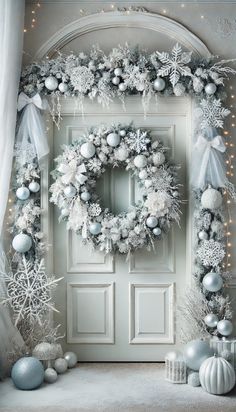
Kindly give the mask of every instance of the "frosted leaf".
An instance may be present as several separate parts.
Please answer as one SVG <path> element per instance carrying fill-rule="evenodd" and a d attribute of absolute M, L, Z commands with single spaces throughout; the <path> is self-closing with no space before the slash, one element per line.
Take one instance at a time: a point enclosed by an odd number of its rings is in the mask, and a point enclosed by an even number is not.
<path fill-rule="evenodd" d="M 202 117 L 201 126 L 201 128 L 204 128 L 210 126 L 218 128 L 223 128 L 224 122 L 224 118 L 228 116 L 230 114 L 230 110 L 226 109 L 227 108 L 222 107 L 222 103 L 220 99 L 208 99 L 210 100 L 203 99 L 200 103 L 199 113 Z"/>
<path fill-rule="evenodd" d="M 173 87 L 177 84 L 181 76 L 191 76 L 191 70 L 187 65 L 191 60 L 191 52 L 182 52 L 181 46 L 177 43 L 172 49 L 171 53 L 163 52 L 156 52 L 160 61 L 164 64 L 157 72 L 157 75 L 163 77 L 169 75 L 171 83 Z"/>
<path fill-rule="evenodd" d="M 203 264 L 205 266 L 210 267 L 208 266 L 217 267 L 224 258 L 225 254 L 224 246 L 222 243 L 215 241 L 212 239 L 208 240 L 201 241 L 201 245 L 198 249 L 196 253 L 199 258 Z"/>
<path fill-rule="evenodd" d="M 150 142 L 150 140 L 147 136 L 147 131 L 143 132 L 139 129 L 138 128 L 136 132 L 130 132 L 127 136 L 125 140 L 128 145 L 130 149 L 138 153 L 140 153 L 143 151 L 147 150 L 147 146 Z"/>

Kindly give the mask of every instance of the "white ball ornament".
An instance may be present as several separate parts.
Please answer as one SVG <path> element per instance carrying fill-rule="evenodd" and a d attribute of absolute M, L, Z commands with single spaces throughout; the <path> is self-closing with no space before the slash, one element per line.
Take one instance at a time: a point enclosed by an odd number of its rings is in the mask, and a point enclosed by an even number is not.
<path fill-rule="evenodd" d="M 44 381 L 47 383 L 55 383 L 58 377 L 56 370 L 55 370 L 52 368 L 47 368 L 44 372 Z"/>
<path fill-rule="evenodd" d="M 172 195 L 173 195 L 174 198 L 178 198 L 179 197 L 179 193 L 176 189 L 176 191 L 174 191 Z"/>
<path fill-rule="evenodd" d="M 60 93 L 64 93 L 68 91 L 68 84 L 63 82 L 59 84 L 58 89 L 62 92 Z"/>
<path fill-rule="evenodd" d="M 206 94 L 211 95 L 212 95 L 216 92 L 217 88 L 215 84 L 213 83 L 209 83 L 205 86 L 205 90 Z"/>
<path fill-rule="evenodd" d="M 211 292 L 216 292 L 220 290 L 222 288 L 223 284 L 223 280 L 220 274 L 213 272 L 209 272 L 209 273 L 205 275 L 202 282 L 205 289 Z"/>
<path fill-rule="evenodd" d="M 199 239 L 202 240 L 207 240 L 208 239 L 208 235 L 207 232 L 203 231 L 200 231 L 198 234 Z"/>
<path fill-rule="evenodd" d="M 158 221 L 156 217 L 154 216 L 149 216 L 146 221 L 146 225 L 150 228 L 155 228 L 155 226 L 157 226 Z"/>
<path fill-rule="evenodd" d="M 212 313 L 210 313 L 205 316 L 204 321 L 207 326 L 211 328 L 215 328 L 216 327 L 219 320 L 217 315 Z"/>
<path fill-rule="evenodd" d="M 38 182 L 32 181 L 29 185 L 29 190 L 33 193 L 37 193 L 40 189 L 40 184 Z"/>
<path fill-rule="evenodd" d="M 69 185 L 65 187 L 64 192 L 64 193 L 67 198 L 71 198 L 75 196 L 76 192 L 76 190 L 74 186 Z"/>
<path fill-rule="evenodd" d="M 118 146 L 120 143 L 120 136 L 116 133 L 109 133 L 107 136 L 107 142 L 109 146 L 114 147 Z"/>
<path fill-rule="evenodd" d="M 213 356 L 203 362 L 200 368 L 199 375 L 202 388 L 207 392 L 217 395 L 222 395 L 227 393 L 231 391 L 235 384 L 235 373 L 234 369 L 230 363 L 222 357 Z"/>
<path fill-rule="evenodd" d="M 117 86 L 120 82 L 120 78 L 116 76 L 117 77 L 113 77 L 112 79 L 112 83 Z"/>
<path fill-rule="evenodd" d="M 233 330 L 233 326 L 231 321 L 224 319 L 220 321 L 219 321 L 217 325 L 217 331 L 223 336 L 227 336 L 231 335 L 231 334 Z"/>
<path fill-rule="evenodd" d="M 148 179 L 146 180 L 145 180 L 144 184 L 146 188 L 150 188 L 152 185 L 152 180 Z"/>
<path fill-rule="evenodd" d="M 221 193 L 217 190 L 212 188 L 207 188 L 203 193 L 201 197 L 201 203 L 204 208 L 209 209 L 213 209 L 211 210 L 217 209 L 222 205 L 222 201 L 223 201 Z"/>
<path fill-rule="evenodd" d="M 80 150 L 81 155 L 85 158 L 88 159 L 94 156 L 94 155 L 96 151 L 95 147 L 92 142 L 88 142 L 83 144 L 82 143 Z"/>
<path fill-rule="evenodd" d="M 120 83 L 118 87 L 121 92 L 123 92 L 127 89 L 127 85 L 124 83 Z"/>
<path fill-rule="evenodd" d="M 153 156 L 153 162 L 155 166 L 159 166 L 163 164 L 165 161 L 165 155 L 161 152 L 157 152 L 159 153 L 155 153 Z"/>
<path fill-rule="evenodd" d="M 32 246 L 32 240 L 30 236 L 22 233 L 17 235 L 13 238 L 12 245 L 14 249 L 14 250 L 20 253 L 25 253 L 29 251 Z"/>
<path fill-rule="evenodd" d="M 204 361 L 206 359 L 213 355 L 213 350 L 212 350 L 207 342 L 199 339 L 191 341 L 185 346 L 184 351 L 184 355 L 187 366 L 194 371 L 198 371 L 201 365 Z"/>
<path fill-rule="evenodd" d="M 89 192 L 85 191 L 86 192 L 82 192 L 80 196 L 81 199 L 86 202 L 90 200 L 91 196 L 91 194 Z"/>
<path fill-rule="evenodd" d="M 99 222 L 95 222 L 91 224 L 90 223 L 89 230 L 92 235 L 98 235 L 101 231 L 101 224 Z"/>
<path fill-rule="evenodd" d="M 53 91 L 57 89 L 58 85 L 58 81 L 54 76 L 50 76 L 46 78 L 45 82 L 45 86 L 48 90 Z"/>
<path fill-rule="evenodd" d="M 65 208 L 64 207 L 61 211 L 61 215 L 64 217 L 67 217 L 69 214 L 69 210 Z"/>
<path fill-rule="evenodd" d="M 59 358 L 55 360 L 54 364 L 54 368 L 58 374 L 62 374 L 65 373 L 68 367 L 67 361 L 63 358 Z"/>
<path fill-rule="evenodd" d="M 126 130 L 123 129 L 119 131 L 119 135 L 122 137 L 125 137 L 126 135 Z"/>
<path fill-rule="evenodd" d="M 116 68 L 114 71 L 115 76 L 121 76 L 122 74 L 122 69 L 120 68 Z"/>
<path fill-rule="evenodd" d="M 162 232 L 162 231 L 159 227 L 155 227 L 153 230 L 153 234 L 156 236 L 160 236 Z"/>
<path fill-rule="evenodd" d="M 147 162 L 147 158 L 143 155 L 137 155 L 134 159 L 134 165 L 138 168 L 142 168 L 146 166 Z"/>
<path fill-rule="evenodd" d="M 30 195 L 29 189 L 26 187 L 23 186 L 19 188 L 16 191 L 16 195 L 18 199 L 23 201 L 28 199 Z"/>
<path fill-rule="evenodd" d="M 160 91 L 164 90 L 165 86 L 165 80 L 163 78 L 157 77 L 154 82 L 153 85 L 153 86 L 156 91 Z"/>
<path fill-rule="evenodd" d="M 75 367 L 78 361 L 77 355 L 73 352 L 67 352 L 64 354 L 64 358 L 67 362 L 68 366 L 68 368 L 72 368 Z"/>
<path fill-rule="evenodd" d="M 146 170 L 141 170 L 139 173 L 139 178 L 142 180 L 146 179 L 148 175 Z"/>

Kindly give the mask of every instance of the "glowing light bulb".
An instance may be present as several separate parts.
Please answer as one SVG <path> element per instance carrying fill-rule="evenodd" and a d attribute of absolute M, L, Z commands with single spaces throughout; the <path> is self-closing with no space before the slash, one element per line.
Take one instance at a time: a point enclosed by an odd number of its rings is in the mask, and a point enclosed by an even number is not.
<path fill-rule="evenodd" d="M 230 247 L 233 245 L 231 243 L 227 243 L 227 246 Z"/>

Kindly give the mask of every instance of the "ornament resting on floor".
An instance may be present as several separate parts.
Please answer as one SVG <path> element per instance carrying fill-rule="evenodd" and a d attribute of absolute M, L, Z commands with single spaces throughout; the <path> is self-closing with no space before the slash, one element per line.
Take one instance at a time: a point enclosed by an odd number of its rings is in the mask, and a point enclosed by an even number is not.
<path fill-rule="evenodd" d="M 218 395 L 222 395 L 227 393 L 231 391 L 235 384 L 235 373 L 231 364 L 221 357 L 214 356 L 205 360 L 202 364 L 200 368 L 199 375 L 202 388 L 206 391 L 212 394 Z"/>
<path fill-rule="evenodd" d="M 187 382 L 190 386 L 194 387 L 198 387 L 201 386 L 200 382 L 199 373 L 197 372 L 190 372 L 188 376 Z"/>
<path fill-rule="evenodd" d="M 47 368 L 44 372 L 44 381 L 47 383 L 55 383 L 57 380 L 58 376 L 56 371 L 52 368 Z"/>
<path fill-rule="evenodd" d="M 68 368 L 72 368 L 75 367 L 78 361 L 77 355 L 73 352 L 67 352 L 64 354 L 64 358 L 67 362 L 68 366 Z"/>
<path fill-rule="evenodd" d="M 68 146 L 64 146 L 64 152 L 56 160 L 58 164 L 52 174 L 56 182 L 51 187 L 52 196 L 50 200 L 60 208 L 61 212 L 60 220 L 67 221 L 67 229 L 71 229 L 82 236 L 84 242 L 92 244 L 95 249 L 103 250 L 107 253 L 112 252 L 128 253 L 145 246 L 150 250 L 154 245 L 154 241 L 160 239 L 162 234 L 168 231 L 170 224 L 174 221 L 179 221 L 180 207 L 179 186 L 176 180 L 177 167 L 168 161 L 165 154 L 167 150 L 159 140 L 153 140 L 148 130 L 135 129 L 132 125 L 127 126 L 115 125 L 109 127 L 102 125 L 90 130 L 86 136 Z M 131 206 L 127 212 L 114 215 L 107 209 L 103 210 L 100 205 L 96 190 L 96 181 L 105 171 L 107 167 L 123 167 L 136 178 L 140 186 L 142 200 L 135 205 Z"/>
<path fill-rule="evenodd" d="M 54 368 L 58 374 L 62 374 L 65 373 L 68 367 L 67 361 L 63 358 L 59 358 L 55 360 L 54 364 Z"/>
<path fill-rule="evenodd" d="M 56 354 L 54 350 L 53 345 L 47 342 L 44 342 L 37 344 L 32 353 L 33 356 L 41 361 L 46 363 L 47 368 L 50 368 L 51 366 L 52 361 L 56 359 Z"/>
<path fill-rule="evenodd" d="M 25 390 L 32 390 L 38 388 L 42 383 L 44 379 L 44 369 L 42 363 L 37 359 L 33 357 L 23 357 L 18 360 L 14 365 L 11 373 L 11 377 L 15 385 L 18 389 Z"/>

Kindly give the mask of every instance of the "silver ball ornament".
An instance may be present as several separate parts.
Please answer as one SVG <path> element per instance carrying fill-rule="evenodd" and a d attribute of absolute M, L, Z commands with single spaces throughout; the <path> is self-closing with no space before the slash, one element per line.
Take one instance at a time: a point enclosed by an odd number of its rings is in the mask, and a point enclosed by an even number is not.
<path fill-rule="evenodd" d="M 76 192 L 76 190 L 74 186 L 69 185 L 65 187 L 64 192 L 64 193 L 67 198 L 71 198 L 75 196 Z"/>
<path fill-rule="evenodd" d="M 68 91 L 68 84 L 63 82 L 59 84 L 58 88 L 62 94 L 63 93 L 64 93 Z"/>
<path fill-rule="evenodd" d="M 203 231 L 200 231 L 198 234 L 199 239 L 202 240 L 207 240 L 208 239 L 208 235 L 207 232 Z"/>
<path fill-rule="evenodd" d="M 142 168 L 146 166 L 147 162 L 147 158 L 143 155 L 137 155 L 134 159 L 134 165 L 138 168 Z"/>
<path fill-rule="evenodd" d="M 12 245 L 15 251 L 16 251 L 20 253 L 25 253 L 29 251 L 32 246 L 32 240 L 30 236 L 26 234 L 20 233 L 13 238 Z"/>
<path fill-rule="evenodd" d="M 164 90 L 165 86 L 165 80 L 163 78 L 157 77 L 154 82 L 153 84 L 154 90 L 159 91 L 160 91 Z"/>
<path fill-rule="evenodd" d="M 119 90 L 122 92 L 126 91 L 127 87 L 128 86 L 124 83 L 120 83 L 118 86 Z"/>
<path fill-rule="evenodd" d="M 213 272 L 209 272 L 209 273 L 205 275 L 202 282 L 205 289 L 211 292 L 216 292 L 220 290 L 222 288 L 223 284 L 223 280 L 220 274 Z"/>
<path fill-rule="evenodd" d="M 205 316 L 204 321 L 207 326 L 211 328 L 215 328 L 216 327 L 219 320 L 217 315 L 212 313 L 210 313 Z"/>
<path fill-rule="evenodd" d="M 63 358 L 59 358 L 55 360 L 54 364 L 54 368 L 58 374 L 62 374 L 65 373 L 68 367 L 67 361 Z"/>
<path fill-rule="evenodd" d="M 115 133 L 109 133 L 107 136 L 107 142 L 109 146 L 114 147 L 118 146 L 120 143 L 120 138 L 119 134 Z"/>
<path fill-rule="evenodd" d="M 212 188 L 207 188 L 203 193 L 201 197 L 201 203 L 204 208 L 209 209 L 217 209 L 222 205 L 222 201 L 223 201 L 221 193 L 217 190 Z"/>
<path fill-rule="evenodd" d="M 153 230 L 153 234 L 156 236 L 160 236 L 162 232 L 162 231 L 159 227 L 155 227 Z"/>
<path fill-rule="evenodd" d="M 42 364 L 37 358 L 33 357 L 22 357 L 15 363 L 12 369 L 11 373 L 11 377 L 15 386 L 21 390 L 32 390 L 38 388 L 42 383 L 44 379 L 44 369 Z"/>
<path fill-rule="evenodd" d="M 92 235 L 98 235 L 101 231 L 101 224 L 98 222 L 93 222 L 95 223 L 91 223 L 89 227 L 89 230 Z"/>
<path fill-rule="evenodd" d="M 204 360 L 212 356 L 213 356 L 213 351 L 210 347 L 208 343 L 202 340 L 198 339 L 196 340 L 191 341 L 185 346 L 184 351 L 184 355 L 187 366 L 191 369 L 195 371 L 198 371 L 200 367 Z"/>
<path fill-rule="evenodd" d="M 205 90 L 206 94 L 211 95 L 212 95 L 216 92 L 217 88 L 215 84 L 213 83 L 209 83 L 205 86 Z"/>
<path fill-rule="evenodd" d="M 67 217 L 69 214 L 69 210 L 67 208 L 63 208 L 61 211 L 61 215 L 64 217 Z"/>
<path fill-rule="evenodd" d="M 45 86 L 48 90 L 53 91 L 57 89 L 58 85 L 58 81 L 54 76 L 50 76 L 46 78 L 45 82 Z"/>
<path fill-rule="evenodd" d="M 23 186 L 19 188 L 16 191 L 16 195 L 18 199 L 23 201 L 28 199 L 30 195 L 30 192 L 28 188 Z"/>
<path fill-rule="evenodd" d="M 32 181 L 29 185 L 29 190 L 33 193 L 37 193 L 40 189 L 40 184 L 38 182 Z"/>
<path fill-rule="evenodd" d="M 91 194 L 89 192 L 85 191 L 86 192 L 82 192 L 80 196 L 81 199 L 86 202 L 87 201 L 89 201 L 91 197 Z"/>
<path fill-rule="evenodd" d="M 120 82 L 120 78 L 116 76 L 117 77 L 113 77 L 112 79 L 112 83 L 117 86 Z"/>
<path fill-rule="evenodd" d="M 121 76 L 122 74 L 122 69 L 120 68 L 116 68 L 114 71 L 115 76 Z"/>
<path fill-rule="evenodd" d="M 47 368 L 44 372 L 44 381 L 48 383 L 55 383 L 58 377 L 57 371 L 52 368 Z"/>
<path fill-rule="evenodd" d="M 187 382 L 190 386 L 194 387 L 198 387 L 201 386 L 200 382 L 199 373 L 197 372 L 192 372 L 188 375 L 188 379 Z"/>
<path fill-rule="evenodd" d="M 126 135 L 126 130 L 123 129 L 119 131 L 119 135 L 122 137 L 125 137 Z"/>
<path fill-rule="evenodd" d="M 83 144 L 82 143 L 80 150 L 81 155 L 85 158 L 88 159 L 94 156 L 94 155 L 96 151 L 95 147 L 92 142 L 88 142 Z"/>
<path fill-rule="evenodd" d="M 155 228 L 153 227 L 157 226 L 158 221 L 156 217 L 154 216 L 149 216 L 146 220 L 146 225 L 150 228 Z"/>
<path fill-rule="evenodd" d="M 220 321 L 219 321 L 217 325 L 217 331 L 223 336 L 227 336 L 231 335 L 231 334 L 233 330 L 233 326 L 231 321 L 229 320 L 224 319 Z"/>
<path fill-rule="evenodd" d="M 68 368 L 72 368 L 75 367 L 78 361 L 77 355 L 73 352 L 67 352 L 64 354 L 64 358 L 67 362 L 68 366 Z"/>

